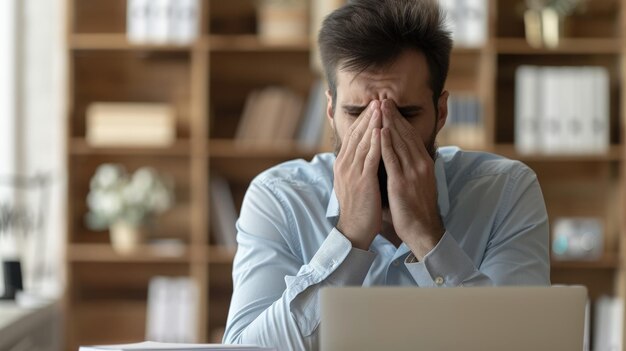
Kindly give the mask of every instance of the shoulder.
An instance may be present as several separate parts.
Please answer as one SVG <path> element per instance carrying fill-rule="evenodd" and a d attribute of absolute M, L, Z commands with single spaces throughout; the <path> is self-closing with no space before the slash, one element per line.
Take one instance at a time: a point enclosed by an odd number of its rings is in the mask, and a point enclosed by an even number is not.
<path fill-rule="evenodd" d="M 301 191 L 310 191 L 328 193 L 332 190 L 333 178 L 333 166 L 335 158 L 334 154 L 330 153 L 323 153 L 315 155 L 310 161 L 302 159 L 293 160 L 281 163 L 270 168 L 264 171 L 254 178 L 250 186 L 258 186 L 267 188 L 273 192 L 278 193 Z"/>
<path fill-rule="evenodd" d="M 446 172 L 447 178 L 461 178 L 468 180 L 485 177 L 494 177 L 507 176 L 507 178 L 516 179 L 524 177 L 536 178 L 534 171 L 529 167 L 520 161 L 509 159 L 505 157 L 487 152 L 467 151 L 462 150 L 457 147 L 443 147 L 438 150 L 439 158 L 443 161 Z"/>

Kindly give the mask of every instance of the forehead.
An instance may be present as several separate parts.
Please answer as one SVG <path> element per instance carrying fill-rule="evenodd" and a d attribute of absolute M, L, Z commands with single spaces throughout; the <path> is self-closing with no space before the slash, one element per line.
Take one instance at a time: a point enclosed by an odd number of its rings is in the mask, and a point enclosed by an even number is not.
<path fill-rule="evenodd" d="M 347 100 L 353 103 L 366 103 L 373 99 L 394 99 L 398 104 L 413 102 L 418 99 L 429 98 L 432 94 L 429 83 L 429 73 L 426 58 L 422 53 L 414 51 L 407 51 L 402 54 L 390 65 L 376 69 L 371 69 L 361 72 L 353 72 L 340 69 L 337 74 L 337 87 L 338 99 L 343 101 Z"/>

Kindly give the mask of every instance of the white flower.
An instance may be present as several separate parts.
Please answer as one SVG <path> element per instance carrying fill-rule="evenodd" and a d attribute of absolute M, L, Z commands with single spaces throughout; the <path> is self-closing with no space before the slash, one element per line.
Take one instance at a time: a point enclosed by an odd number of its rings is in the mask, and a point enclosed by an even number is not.
<path fill-rule="evenodd" d="M 105 189 L 113 186 L 124 177 L 125 173 L 124 169 L 120 165 L 107 164 L 103 164 L 98 167 L 94 176 L 91 181 L 90 185 L 92 189 L 103 188 Z"/>
<path fill-rule="evenodd" d="M 90 183 L 91 188 L 86 200 L 90 211 L 86 216 L 86 224 L 93 229 L 100 230 L 120 220 L 133 225 L 140 225 L 152 216 L 164 212 L 173 205 L 172 185 L 169 179 L 164 179 L 153 169 L 149 167 L 140 168 L 130 177 L 121 165 L 104 164 L 99 166 Z"/>

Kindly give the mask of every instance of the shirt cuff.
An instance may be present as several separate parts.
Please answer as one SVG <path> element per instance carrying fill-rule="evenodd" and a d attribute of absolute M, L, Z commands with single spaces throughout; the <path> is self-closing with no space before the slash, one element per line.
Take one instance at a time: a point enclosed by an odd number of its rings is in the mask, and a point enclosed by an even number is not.
<path fill-rule="evenodd" d="M 422 287 L 453 287 L 461 285 L 464 281 L 477 273 L 477 269 L 473 262 L 460 246 L 451 234 L 446 231 L 437 245 L 424 257 L 423 261 L 418 262 L 412 253 L 405 259 L 405 265 L 418 285 Z"/>
<path fill-rule="evenodd" d="M 352 247 L 351 242 L 340 232 L 334 227 L 311 260 L 309 264 L 317 274 L 320 281 L 327 278 L 332 285 L 360 285 L 364 280 L 370 268 L 374 261 L 376 254 L 370 251 L 366 251 Z"/>
<path fill-rule="evenodd" d="M 319 291 L 324 286 L 337 286 L 362 285 L 369 270 L 374 261 L 376 254 L 372 252 L 353 248 L 350 241 L 335 228 L 329 234 L 309 263 L 303 266 L 296 277 L 285 277 L 287 287 L 286 294 L 287 302 L 302 335 L 309 336 L 315 331 L 319 323 L 320 317 Z"/>

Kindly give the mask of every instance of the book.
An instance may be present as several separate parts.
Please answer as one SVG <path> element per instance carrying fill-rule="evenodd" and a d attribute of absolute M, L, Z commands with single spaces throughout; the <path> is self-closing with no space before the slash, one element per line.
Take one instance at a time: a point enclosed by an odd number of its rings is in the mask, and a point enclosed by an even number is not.
<path fill-rule="evenodd" d="M 516 151 L 522 154 L 531 154 L 540 151 L 540 118 L 539 114 L 540 98 L 540 77 L 539 68 L 532 66 L 521 66 L 516 70 L 515 79 L 515 120 L 514 139 Z"/>
<path fill-rule="evenodd" d="M 295 93 L 289 90 L 287 90 L 282 93 L 282 109 L 278 112 L 279 119 L 275 130 L 273 133 L 274 141 L 278 143 L 288 141 L 294 141 L 301 119 L 302 106 L 303 104 L 302 99 Z"/>
<path fill-rule="evenodd" d="M 302 103 L 300 96 L 288 88 L 279 86 L 270 86 L 262 89 L 251 91 L 246 98 L 242 114 L 235 135 L 235 139 L 236 143 L 263 145 L 278 145 L 287 141 L 294 141 L 301 117 Z"/>
<path fill-rule="evenodd" d="M 79 351 L 129 351 L 133 350 L 138 351 L 151 351 L 155 350 L 172 351 L 221 351 L 219 350 L 228 351 L 276 351 L 276 348 L 265 348 L 248 345 L 236 345 L 214 344 L 195 344 L 173 343 L 164 343 L 149 341 L 144 341 L 144 342 L 125 344 L 110 345 L 90 346 L 80 346 Z"/>
<path fill-rule="evenodd" d="M 198 295 L 196 286 L 194 281 L 187 277 L 171 277 L 157 276 L 150 279 L 148 294 L 148 306 L 146 322 L 146 338 L 160 342 L 196 342 L 198 338 L 196 332 L 196 315 Z"/>
<path fill-rule="evenodd" d="M 111 103 L 97 102 L 89 105 L 86 111 L 87 124 L 86 129 L 86 140 L 91 146 L 102 147 L 163 147 L 170 146 L 175 140 L 175 119 L 174 110 L 169 104 L 153 103 Z"/>
<path fill-rule="evenodd" d="M 483 121 L 481 104 L 479 98 L 471 94 L 463 93 L 455 93 L 450 96 L 448 100 L 448 117 L 445 125 L 438 136 L 438 140 L 441 145 L 455 145 L 467 149 L 483 149 L 485 146 L 485 130 Z"/>
<path fill-rule="evenodd" d="M 298 144 L 307 149 L 314 149 L 319 146 L 323 131 L 323 129 L 326 119 L 326 110 L 327 102 L 325 96 L 325 84 L 321 79 L 317 79 L 312 85 L 309 92 L 309 96 L 302 116 L 302 120 L 296 138 Z"/>
<path fill-rule="evenodd" d="M 486 0 L 441 0 L 440 3 L 446 14 L 446 27 L 451 32 L 453 41 L 456 47 L 479 47 L 485 45 L 487 38 L 487 31 L 488 5 Z"/>
<path fill-rule="evenodd" d="M 175 0 L 173 3 L 171 21 L 172 19 L 171 30 L 171 35 L 170 39 L 173 43 L 181 45 L 190 44 L 194 42 L 197 38 L 198 34 L 199 18 L 198 14 L 200 5 L 198 0 Z"/>
<path fill-rule="evenodd" d="M 515 149 L 522 154 L 538 153 L 549 154 L 605 154 L 610 146 L 610 83 L 607 70 L 603 67 L 544 67 L 520 66 L 515 73 Z"/>
<path fill-rule="evenodd" d="M 602 296 L 595 302 L 594 327 L 592 338 L 593 342 L 593 350 L 622 350 L 623 340 L 622 332 L 623 330 L 623 319 L 624 303 L 621 298 L 617 298 Z"/>
<path fill-rule="evenodd" d="M 236 223 L 238 215 L 230 187 L 226 179 L 216 174 L 212 174 L 210 182 L 210 196 L 211 222 L 215 243 L 220 246 L 232 248 L 237 248 L 236 236 L 237 234 Z"/>
<path fill-rule="evenodd" d="M 589 148 L 595 153 L 607 153 L 609 144 L 610 144 L 609 135 L 609 131 L 610 127 L 609 122 L 609 96 L 610 92 L 609 83 L 609 78 L 607 70 L 601 67 L 589 68 L 592 71 L 594 96 L 593 101 L 593 113 L 591 118 L 593 121 L 593 130 L 594 134 L 593 143 Z"/>
<path fill-rule="evenodd" d="M 150 6 L 148 23 L 149 31 L 149 41 L 158 44 L 165 44 L 170 42 L 172 36 L 173 20 L 173 3 L 176 1 L 168 0 L 150 0 Z"/>
<path fill-rule="evenodd" d="M 462 19 L 462 27 L 458 29 L 463 35 L 461 45 L 468 47 L 479 47 L 485 44 L 487 37 L 487 0 L 462 0 L 462 15 L 458 17 Z"/>
<path fill-rule="evenodd" d="M 149 27 L 148 23 L 149 13 L 149 0 L 128 0 L 127 5 L 127 38 L 129 42 L 136 44 L 142 44 L 149 41 Z"/>
<path fill-rule="evenodd" d="M 199 21 L 199 8 L 200 4 L 198 0 L 128 0 L 127 5 L 127 37 L 129 42 L 135 44 L 145 44 L 149 43 L 162 44 L 166 44 L 171 43 L 179 45 L 186 45 L 190 44 L 196 40 L 198 35 Z"/>

